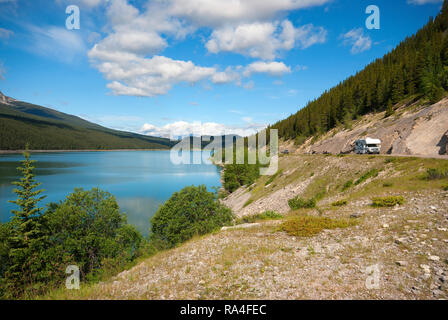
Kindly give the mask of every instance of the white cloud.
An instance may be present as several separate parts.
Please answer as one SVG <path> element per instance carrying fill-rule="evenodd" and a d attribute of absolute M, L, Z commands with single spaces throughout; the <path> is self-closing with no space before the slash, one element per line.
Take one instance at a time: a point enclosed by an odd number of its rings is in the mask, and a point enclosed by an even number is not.
<path fill-rule="evenodd" d="M 407 0 L 407 3 L 410 4 L 420 5 L 429 4 L 441 3 L 444 1 L 442 0 Z"/>
<path fill-rule="evenodd" d="M 173 15 L 185 18 L 200 26 L 209 26 L 213 27 L 222 26 L 230 24 L 237 24 L 260 21 L 274 18 L 280 13 L 295 10 L 316 6 L 320 6 L 332 0 L 278 0 L 274 1 L 270 0 L 238 0 L 240 1 L 230 0 L 225 1 L 219 0 L 167 0 L 169 12 Z"/>
<path fill-rule="evenodd" d="M 1 28 L 0 29 L 0 39 L 6 39 L 6 40 L 10 38 L 14 33 L 13 31 L 7 29 Z"/>
<path fill-rule="evenodd" d="M 0 62 L 0 80 L 4 80 L 5 78 L 6 71 L 3 66 L 3 64 L 4 63 Z"/>
<path fill-rule="evenodd" d="M 233 1 L 211 0 L 195 0 L 187 1 L 181 0 L 147 1 L 142 12 L 126 0 L 109 0 L 106 12 L 108 23 L 104 29 L 106 36 L 95 44 L 88 55 L 95 67 L 102 73 L 109 82 L 107 86 L 116 95 L 154 96 L 166 94 L 178 83 L 192 84 L 204 80 L 209 80 L 215 84 L 234 83 L 248 89 L 254 86 L 252 81 L 242 85 L 241 78 L 256 73 L 265 73 L 275 77 L 292 71 L 281 62 L 262 63 L 257 61 L 246 68 L 240 66 L 230 67 L 220 71 L 218 67 L 205 67 L 196 65 L 190 61 L 175 60 L 163 56 L 159 53 L 169 46 L 169 41 L 175 39 L 182 40 L 198 28 L 204 27 L 212 29 L 212 34 L 206 45 L 210 52 L 231 51 L 257 58 L 269 60 L 276 58 L 281 50 L 290 50 L 295 47 L 306 48 L 314 44 L 325 42 L 327 33 L 325 29 L 307 25 L 296 28 L 287 20 L 280 22 L 266 21 L 274 18 L 279 13 L 325 4 L 330 0 L 279 0 L 275 2 L 266 0 L 245 0 Z"/>
<path fill-rule="evenodd" d="M 158 127 L 148 123 L 144 124 L 140 130 L 140 133 L 152 136 L 156 136 L 175 139 L 192 135 L 197 136 L 216 136 L 232 134 L 236 134 L 240 136 L 248 136 L 254 134 L 260 130 L 264 129 L 267 125 L 252 123 L 247 123 L 243 126 L 231 126 L 213 122 L 208 122 L 204 123 L 198 122 L 177 121 L 164 126 Z"/>
<path fill-rule="evenodd" d="M 249 56 L 255 58 L 259 58 L 267 60 L 271 60 L 278 56 L 278 51 L 283 50 L 290 50 L 297 45 L 304 49 L 316 43 L 323 43 L 326 41 L 327 31 L 323 28 L 317 28 L 310 24 L 297 28 L 296 29 L 289 20 L 285 20 L 281 23 L 277 22 L 257 22 L 249 24 L 243 24 L 235 26 L 226 26 L 213 31 L 210 40 L 205 44 L 208 51 L 213 53 L 226 52 L 233 52 Z"/>
<path fill-rule="evenodd" d="M 365 35 L 364 36 L 364 32 L 362 28 L 357 28 L 359 29 L 353 29 L 346 33 L 340 36 L 342 37 L 344 46 L 345 45 L 352 46 L 351 51 L 352 54 L 357 54 L 366 51 L 370 49 L 372 45 L 372 41 L 370 37 Z"/>
<path fill-rule="evenodd" d="M 34 53 L 37 53 L 46 56 L 50 56 L 66 62 L 72 62 L 75 57 L 80 54 L 85 54 L 86 48 L 83 39 L 78 33 L 70 31 L 65 28 L 52 26 L 46 27 L 39 27 L 28 24 L 27 28 L 32 36 L 32 43 L 26 47 Z"/>
<path fill-rule="evenodd" d="M 191 61 L 174 60 L 163 56 L 155 56 L 151 58 L 143 58 L 131 53 L 125 53 L 119 52 L 115 54 L 101 51 L 96 45 L 89 53 L 89 56 L 100 72 L 104 74 L 107 80 L 111 81 L 107 86 L 115 95 L 125 95 L 144 96 L 151 97 L 168 93 L 172 86 L 179 83 L 188 83 L 192 84 L 211 77 L 216 73 L 217 69 L 197 66 Z"/>
<path fill-rule="evenodd" d="M 56 0 L 57 3 L 64 5 L 78 5 L 82 7 L 83 8 L 88 8 L 88 9 L 97 7 L 98 6 L 101 4 L 107 3 L 109 0 Z M 2 0 L 0 0 L 1 3 Z"/>
<path fill-rule="evenodd" d="M 244 71 L 244 76 L 248 77 L 255 73 L 264 73 L 268 74 L 272 76 L 281 76 L 287 73 L 291 73 L 291 68 L 287 66 L 282 62 L 268 62 L 258 61 L 260 62 L 255 62 L 247 66 Z"/>
<path fill-rule="evenodd" d="M 212 82 L 216 84 L 224 84 L 234 82 L 239 85 L 240 85 L 241 81 L 241 76 L 239 72 L 239 70 L 242 68 L 239 66 L 235 68 L 231 67 L 227 67 L 224 71 L 218 72 L 215 73 L 212 77 Z"/>

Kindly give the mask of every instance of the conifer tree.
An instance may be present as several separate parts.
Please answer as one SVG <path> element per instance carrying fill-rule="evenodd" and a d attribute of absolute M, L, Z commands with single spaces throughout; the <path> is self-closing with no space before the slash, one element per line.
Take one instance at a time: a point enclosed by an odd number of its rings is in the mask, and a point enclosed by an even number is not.
<path fill-rule="evenodd" d="M 12 210 L 13 216 L 11 223 L 12 227 L 9 242 L 10 251 L 9 256 L 11 265 L 6 275 L 10 283 L 11 291 L 20 295 L 25 286 L 33 284 L 35 276 L 36 265 L 41 263 L 36 256 L 42 240 L 42 229 L 40 216 L 43 209 L 38 207 L 38 203 L 46 197 L 39 195 L 45 190 L 35 190 L 42 184 L 35 182 L 34 167 L 35 160 L 30 160 L 30 155 L 27 144 L 26 150 L 23 154 L 25 159 L 21 161 L 21 166 L 17 168 L 22 173 L 22 179 L 12 183 L 18 187 L 13 190 L 18 196 L 17 200 L 9 201 L 20 207 L 16 210 Z"/>

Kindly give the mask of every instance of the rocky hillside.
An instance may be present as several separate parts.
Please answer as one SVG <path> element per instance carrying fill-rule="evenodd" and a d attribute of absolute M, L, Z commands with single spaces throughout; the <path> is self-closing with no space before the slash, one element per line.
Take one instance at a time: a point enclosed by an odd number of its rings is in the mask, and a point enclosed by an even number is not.
<path fill-rule="evenodd" d="M 223 201 L 242 218 L 236 221 L 236 226 L 224 228 L 219 232 L 192 240 L 177 248 L 159 253 L 134 267 L 105 282 L 91 286 L 83 286 L 80 291 L 59 290 L 45 298 L 100 299 L 433 299 L 448 298 L 448 160 L 410 157 L 307 155 L 290 155 L 280 157 L 280 172 L 274 177 L 261 176 L 251 187 L 241 189 Z M 297 196 L 315 200 L 315 207 L 292 210 L 288 205 L 288 200 Z M 276 210 L 277 214 L 267 213 L 258 215 L 267 210 Z M 400 199 L 395 203 L 387 203 L 392 200 Z M 379 200 L 375 197 L 388 197 Z M 377 206 L 372 205 L 375 199 Z"/>
<path fill-rule="evenodd" d="M 448 140 L 448 97 L 432 105 L 422 105 L 418 102 L 410 102 L 397 108 L 392 116 L 386 118 L 385 113 L 369 114 L 352 123 L 349 128 L 340 127 L 333 129 L 323 136 L 308 139 L 302 146 L 296 146 L 292 141 L 287 141 L 282 144 L 282 150 L 286 149 L 298 153 L 330 153 L 335 154 L 352 152 L 355 140 L 367 137 L 378 138 L 382 140 L 381 154 L 417 155 L 430 156 L 446 155 Z"/>

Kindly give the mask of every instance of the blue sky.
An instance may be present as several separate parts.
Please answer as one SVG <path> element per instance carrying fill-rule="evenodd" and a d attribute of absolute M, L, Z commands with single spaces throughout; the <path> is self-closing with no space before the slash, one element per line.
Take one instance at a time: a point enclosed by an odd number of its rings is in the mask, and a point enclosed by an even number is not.
<path fill-rule="evenodd" d="M 248 135 L 295 112 L 309 101 L 390 50 L 406 37 L 414 33 L 440 11 L 442 1 L 436 0 L 242 0 L 238 1 L 214 0 L 0 0 L 0 91 L 9 96 L 76 115 L 108 127 L 153 135 L 178 136 L 189 132 L 207 134 L 233 133 Z M 365 11 L 370 4 L 380 8 L 380 30 L 368 30 L 364 24 L 368 16 Z M 80 30 L 66 29 L 67 5 L 77 5 L 80 10 Z"/>

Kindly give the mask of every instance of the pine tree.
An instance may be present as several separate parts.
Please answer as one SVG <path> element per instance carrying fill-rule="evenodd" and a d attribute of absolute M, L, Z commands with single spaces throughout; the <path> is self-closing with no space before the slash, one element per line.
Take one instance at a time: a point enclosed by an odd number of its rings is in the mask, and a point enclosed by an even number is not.
<path fill-rule="evenodd" d="M 387 118 L 393 115 L 394 113 L 394 108 L 391 100 L 389 100 L 388 103 L 386 111 L 385 118 Z"/>
<path fill-rule="evenodd" d="M 39 195 L 45 190 L 35 190 L 42 184 L 35 182 L 34 167 L 35 160 L 30 160 L 30 155 L 27 145 L 26 150 L 23 154 L 26 159 L 21 161 L 21 167 L 17 168 L 22 174 L 21 180 L 12 183 L 18 187 L 13 191 L 18 195 L 18 199 L 10 202 L 15 204 L 20 208 L 17 210 L 12 210 L 13 216 L 11 222 L 12 226 L 11 235 L 9 240 L 10 252 L 9 256 L 11 265 L 6 275 L 10 283 L 11 291 L 17 294 L 21 294 L 24 287 L 33 283 L 35 264 L 41 264 L 36 259 L 36 255 L 41 244 L 42 228 L 40 221 L 40 216 L 43 209 L 38 207 L 38 203 L 46 197 Z"/>

